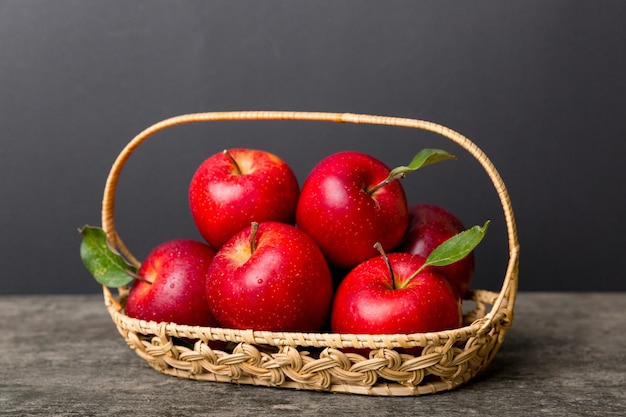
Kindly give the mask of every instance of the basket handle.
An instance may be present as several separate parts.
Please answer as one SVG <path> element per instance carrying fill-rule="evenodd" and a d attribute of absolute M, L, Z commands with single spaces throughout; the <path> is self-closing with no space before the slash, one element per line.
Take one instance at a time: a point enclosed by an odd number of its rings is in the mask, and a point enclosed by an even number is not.
<path fill-rule="evenodd" d="M 136 148 L 149 137 L 158 132 L 174 126 L 189 123 L 221 121 L 282 120 L 319 121 L 343 123 L 383 125 L 419 129 L 439 134 L 456 143 L 467 151 L 479 162 L 490 178 L 495 188 L 503 209 L 508 234 L 509 260 L 505 277 L 501 291 L 491 311 L 498 311 L 505 298 L 509 304 L 506 308 L 512 312 L 517 289 L 517 279 L 519 260 L 519 245 L 514 214 L 508 192 L 501 177 L 493 164 L 480 148 L 467 138 L 454 130 L 433 122 L 415 119 L 347 113 L 267 111 L 234 111 L 232 112 L 212 112 L 187 114 L 168 118 L 149 127 L 140 133 L 128 143 L 118 156 L 111 169 L 105 185 L 102 208 L 102 226 L 111 245 L 116 248 L 132 263 L 139 267 L 140 263 L 128 250 L 117 233 L 114 220 L 115 194 L 120 174 L 125 164 Z M 485 325 L 486 327 L 493 318 L 489 312 Z"/>

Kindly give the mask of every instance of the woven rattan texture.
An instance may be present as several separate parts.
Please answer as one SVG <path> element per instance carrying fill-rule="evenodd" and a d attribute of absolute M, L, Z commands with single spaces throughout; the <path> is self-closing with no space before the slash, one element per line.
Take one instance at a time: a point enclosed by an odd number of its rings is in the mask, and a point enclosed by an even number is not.
<path fill-rule="evenodd" d="M 501 202 L 507 227 L 509 250 L 509 262 L 500 293 L 474 289 L 465 304 L 474 306 L 464 316 L 464 327 L 448 331 L 403 335 L 357 335 L 322 333 L 270 332 L 187 326 L 165 323 L 148 322 L 127 317 L 123 309 L 128 288 L 119 288 L 116 296 L 109 288 L 103 287 L 105 304 L 118 330 L 132 349 L 153 368 L 165 374 L 198 380 L 371 395 L 396 396 L 429 394 L 452 389 L 465 383 L 485 369 L 497 352 L 513 319 L 513 311 L 517 290 L 519 246 L 514 216 L 507 190 L 498 172 L 486 155 L 466 137 L 442 125 L 420 120 L 356 114 L 301 112 L 222 112 L 183 115 L 164 120 L 146 129 L 129 142 L 113 164 L 105 187 L 102 211 L 102 225 L 112 246 L 116 248 L 133 264 L 140 264 L 126 247 L 115 229 L 115 193 L 120 174 L 126 162 L 142 142 L 161 130 L 187 123 L 258 120 L 302 120 L 326 122 L 387 125 L 431 131 L 457 143 L 478 160 L 492 181 Z"/>

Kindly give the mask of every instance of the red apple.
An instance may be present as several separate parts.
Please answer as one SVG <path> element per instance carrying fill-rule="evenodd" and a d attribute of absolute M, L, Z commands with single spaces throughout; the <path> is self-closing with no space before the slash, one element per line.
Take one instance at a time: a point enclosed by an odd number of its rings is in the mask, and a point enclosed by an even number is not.
<path fill-rule="evenodd" d="M 153 249 L 148 255 L 137 272 L 137 276 L 130 291 L 126 305 L 126 314 L 130 317 L 161 322 L 174 322 L 178 324 L 206 326 L 214 326 L 218 324 L 210 312 L 205 293 L 206 281 L 206 273 L 215 254 L 215 250 L 202 242 L 186 239 L 176 239 L 161 244 Z"/>
<path fill-rule="evenodd" d="M 304 182 L 297 207 L 296 216 L 297 225 L 315 240 L 332 266 L 345 269 L 350 268 L 375 255 L 374 243 L 380 242 L 385 250 L 389 251 L 398 244 L 404 233 L 408 223 L 408 208 L 405 194 L 401 184 L 397 181 L 386 183 L 391 171 L 384 163 L 373 157 L 359 152 L 347 151 L 334 154 L 324 159 L 314 167 Z"/>
<path fill-rule="evenodd" d="M 450 212 L 438 206 L 430 204 L 417 204 L 409 207 L 409 225 L 405 236 L 397 251 L 409 252 L 427 258 L 434 249 L 449 238 L 465 230 L 465 228 L 460 220 Z M 449 265 L 436 267 L 449 281 L 460 297 L 464 296 L 469 289 L 473 277 L 475 261 L 473 252 L 464 258 Z"/>
<path fill-rule="evenodd" d="M 221 325 L 228 328 L 281 331 L 317 331 L 325 324 L 332 298 L 332 281 L 329 269 L 319 248 L 307 234 L 291 225 L 277 222 L 266 222 L 252 225 L 241 231 L 224 244 L 215 257 L 208 271 L 206 293 L 212 313 Z"/>
<path fill-rule="evenodd" d="M 459 327 L 461 323 L 461 301 L 445 278 L 432 268 L 428 266 L 415 275 L 425 263 L 425 259 L 419 256 L 405 253 L 392 253 L 387 256 L 388 264 L 383 256 L 371 258 L 355 267 L 344 279 L 337 290 L 332 307 L 331 322 L 332 331 L 340 333 L 361 334 L 406 334 L 445 330 Z"/>
<path fill-rule="evenodd" d="M 248 226 L 253 222 L 274 221 L 290 223 L 295 222 L 295 210 L 299 193 L 299 185 L 295 175 L 287 163 L 274 154 L 259 150 L 238 148 L 228 150 L 214 155 L 205 160 L 199 167 L 192 178 L 189 189 L 189 202 L 193 220 L 204 239 L 214 248 L 219 248 L 233 235 Z"/>

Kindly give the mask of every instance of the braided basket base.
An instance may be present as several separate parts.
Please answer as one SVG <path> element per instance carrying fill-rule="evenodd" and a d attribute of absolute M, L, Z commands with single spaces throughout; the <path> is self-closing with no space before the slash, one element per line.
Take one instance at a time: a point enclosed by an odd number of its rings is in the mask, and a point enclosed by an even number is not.
<path fill-rule="evenodd" d="M 123 313 L 122 304 L 105 288 L 105 303 L 118 330 L 132 349 L 153 368 L 164 374 L 197 380 L 298 389 L 382 396 L 413 396 L 451 390 L 465 383 L 486 368 L 496 353 L 512 320 L 505 304 L 494 325 L 486 325 L 485 314 L 499 295 L 488 291 L 474 291 L 471 297 L 476 306 L 463 317 L 468 326 L 444 332 L 414 335 L 374 336 L 368 337 L 319 333 L 313 334 L 244 331 L 150 322 L 130 318 Z M 416 346 L 422 346 L 421 352 L 415 353 Z M 125 294 L 121 293 L 119 299 L 123 302 Z M 408 351 L 401 348 L 402 344 L 409 347 Z M 362 348 L 357 350 L 350 345 Z"/>

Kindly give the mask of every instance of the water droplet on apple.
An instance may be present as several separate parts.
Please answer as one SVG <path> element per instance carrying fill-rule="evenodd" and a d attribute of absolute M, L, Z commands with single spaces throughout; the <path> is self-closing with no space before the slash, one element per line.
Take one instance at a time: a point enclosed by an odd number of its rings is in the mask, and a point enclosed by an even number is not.
<path fill-rule="evenodd" d="M 258 279 L 257 282 L 259 285 L 263 283 L 263 279 Z"/>

